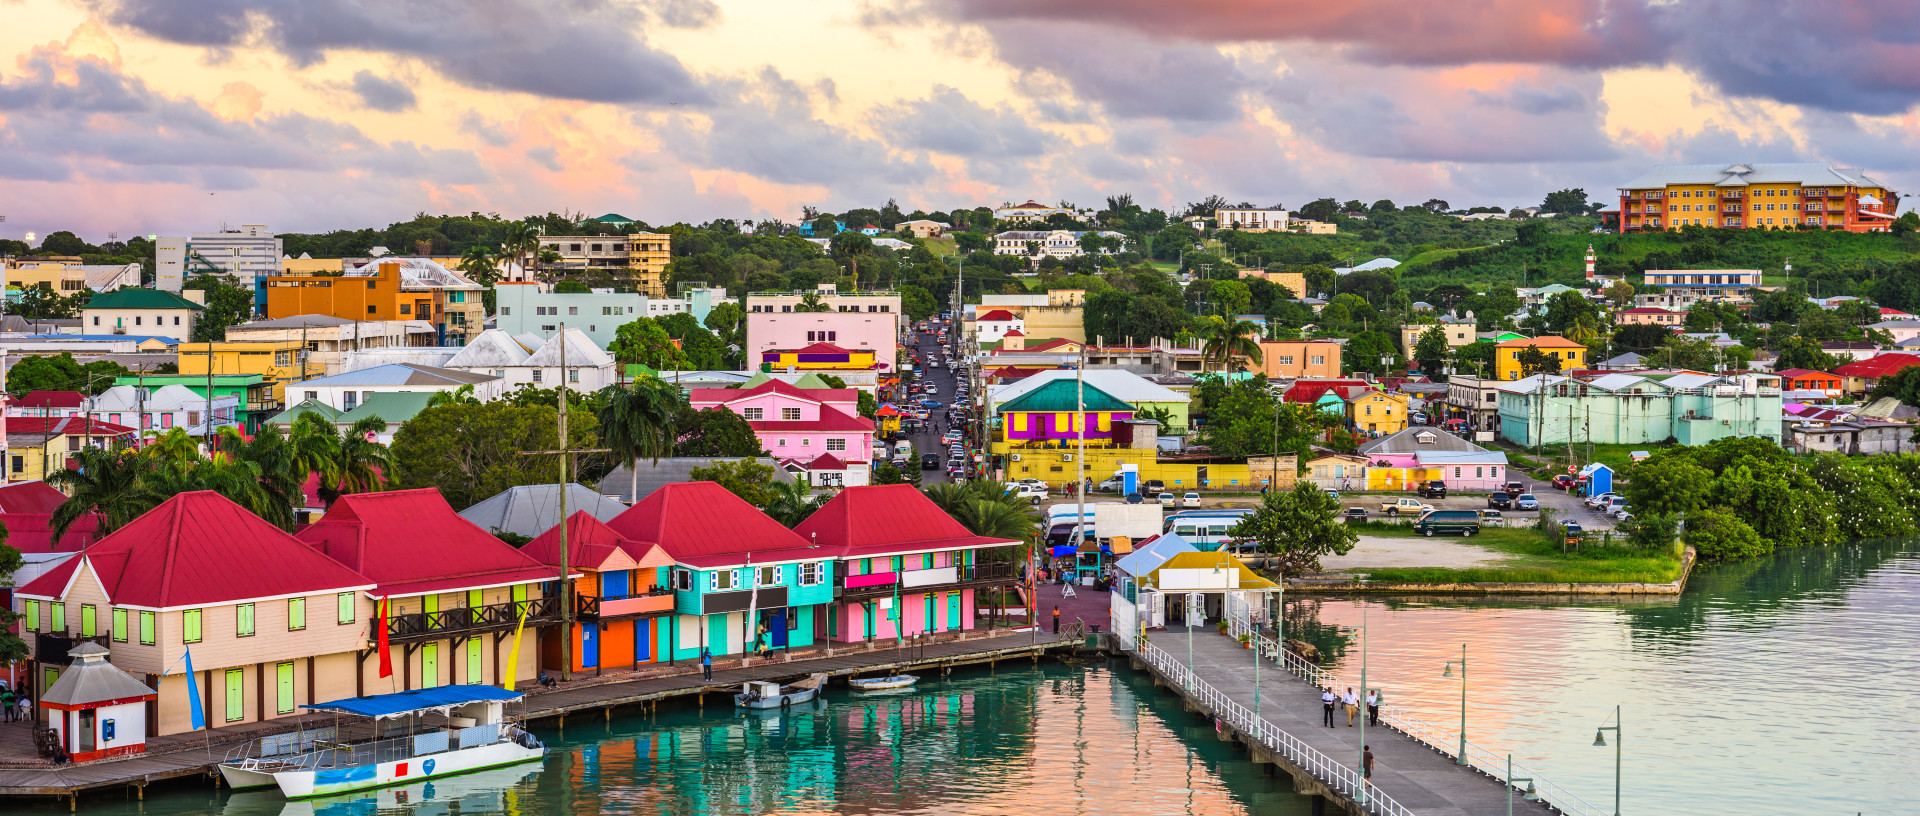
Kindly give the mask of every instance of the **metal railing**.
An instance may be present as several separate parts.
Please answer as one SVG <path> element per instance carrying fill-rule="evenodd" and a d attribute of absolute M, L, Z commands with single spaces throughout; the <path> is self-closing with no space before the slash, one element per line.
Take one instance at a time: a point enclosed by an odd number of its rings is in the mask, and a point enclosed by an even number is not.
<path fill-rule="evenodd" d="M 669 585 L 661 585 L 645 591 L 614 596 L 603 596 L 584 594 L 575 594 L 575 613 L 578 618 L 598 618 L 601 614 L 601 604 L 604 602 L 672 595 L 676 591 Z"/>
<path fill-rule="evenodd" d="M 495 722 L 462 728 L 447 728 L 365 742 L 346 744 L 331 741 L 332 730 L 308 732 L 304 735 L 279 735 L 250 741 L 229 751 L 224 764 L 232 764 L 244 769 L 271 772 L 298 769 L 309 770 L 352 767 L 391 762 L 507 741 L 529 747 L 541 745 L 540 741 L 516 725 Z M 296 744 L 289 746 L 284 740 L 293 736 Z"/>
<path fill-rule="evenodd" d="M 1594 805 L 1523 764 L 1511 761 L 1510 754 L 1496 752 L 1468 741 L 1466 745 L 1468 766 L 1509 785 L 1509 768 L 1513 778 L 1529 780 L 1540 797 L 1562 812 L 1579 816 L 1608 816 L 1609 811 Z M 1244 600 L 1234 609 L 1236 598 L 1229 594 L 1227 616 L 1230 636 L 1251 635 L 1253 644 L 1264 655 L 1275 655 L 1276 665 L 1318 687 L 1339 687 L 1344 684 L 1340 678 L 1286 649 L 1274 639 L 1261 634 L 1245 615 Z M 1444 754 L 1459 758 L 1460 733 L 1423 720 L 1398 707 L 1383 707 L 1378 718 L 1380 722 Z"/>
<path fill-rule="evenodd" d="M 433 612 L 408 613 L 391 615 L 388 621 L 389 638 L 393 641 L 432 640 L 450 636 L 516 628 L 519 623 L 522 606 L 531 607 L 527 615 L 527 624 L 543 624 L 558 620 L 560 607 L 557 597 L 546 597 L 524 601 L 495 604 L 478 607 L 449 609 Z"/>
<path fill-rule="evenodd" d="M 897 588 L 900 593 L 907 594 L 942 591 L 969 585 L 988 585 L 1012 582 L 1018 578 L 1018 565 L 1011 562 L 986 562 L 970 565 L 957 565 L 955 581 L 949 583 Z M 896 591 L 897 573 L 894 581 L 857 587 L 846 587 L 847 574 L 836 574 L 834 581 L 834 597 L 850 600 L 894 595 Z"/>
<path fill-rule="evenodd" d="M 1366 812 L 1386 816 L 1414 816 L 1414 812 L 1398 803 L 1390 796 L 1371 786 L 1358 771 L 1337 761 L 1262 718 L 1255 718 L 1251 711 L 1199 678 L 1176 658 L 1143 639 L 1134 641 L 1131 631 L 1120 637 L 1143 660 L 1211 709 L 1218 720 L 1237 729 L 1250 738 L 1308 772 L 1331 789 L 1358 803 Z M 1113 620 L 1116 633 L 1123 631 L 1120 620 Z"/>

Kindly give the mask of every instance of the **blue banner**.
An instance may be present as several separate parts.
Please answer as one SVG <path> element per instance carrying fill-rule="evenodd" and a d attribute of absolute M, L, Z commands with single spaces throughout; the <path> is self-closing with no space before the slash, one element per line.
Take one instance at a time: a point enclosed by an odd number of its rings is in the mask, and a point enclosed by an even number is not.
<path fill-rule="evenodd" d="M 191 703 L 190 709 L 191 715 L 191 730 L 199 730 L 206 727 L 206 718 L 201 695 L 198 688 L 197 677 L 192 661 L 190 648 L 185 651 L 185 665 L 188 688 L 188 693 Z"/>

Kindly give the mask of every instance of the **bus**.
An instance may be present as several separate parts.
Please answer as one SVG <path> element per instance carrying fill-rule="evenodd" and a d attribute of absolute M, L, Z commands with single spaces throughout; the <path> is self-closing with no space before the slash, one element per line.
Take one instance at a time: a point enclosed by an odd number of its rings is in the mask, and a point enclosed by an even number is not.
<path fill-rule="evenodd" d="M 1228 531 L 1253 512 L 1249 510 L 1208 510 L 1176 513 L 1166 519 L 1162 532 L 1177 534 L 1201 551 L 1212 551 L 1224 549 L 1230 552 L 1237 552 L 1242 542 L 1229 535 Z"/>

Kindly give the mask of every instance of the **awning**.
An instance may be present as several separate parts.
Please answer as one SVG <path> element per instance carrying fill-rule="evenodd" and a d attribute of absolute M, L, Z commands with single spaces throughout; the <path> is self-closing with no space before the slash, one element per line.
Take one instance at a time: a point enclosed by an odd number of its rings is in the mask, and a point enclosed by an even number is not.
<path fill-rule="evenodd" d="M 522 699 L 523 694 L 494 686 L 480 685 L 457 685 L 414 690 L 389 694 L 341 699 L 325 703 L 301 706 L 308 710 L 344 713 L 373 718 L 383 718 L 420 711 L 443 709 L 476 702 L 504 702 Z"/>

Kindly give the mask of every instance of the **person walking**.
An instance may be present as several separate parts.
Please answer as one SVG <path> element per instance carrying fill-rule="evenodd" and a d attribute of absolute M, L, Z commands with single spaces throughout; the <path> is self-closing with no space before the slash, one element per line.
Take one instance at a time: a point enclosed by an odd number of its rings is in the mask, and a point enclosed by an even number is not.
<path fill-rule="evenodd" d="M 1061 615 L 1059 606 L 1055 605 L 1052 610 L 1052 630 L 1054 634 L 1058 634 L 1060 629 L 1060 623 Z"/>
<path fill-rule="evenodd" d="M 1379 709 L 1383 699 L 1380 689 L 1373 689 L 1369 691 L 1366 703 L 1368 715 L 1367 726 L 1372 727 L 1378 727 Z"/>
<path fill-rule="evenodd" d="M 709 649 L 703 648 L 701 654 L 701 662 L 704 680 L 708 681 L 712 681 L 712 657 Z"/>
<path fill-rule="evenodd" d="M 1359 712 L 1360 700 L 1351 686 L 1340 699 L 1345 709 L 1347 723 L 1348 727 L 1352 727 L 1355 716 Z"/>
<path fill-rule="evenodd" d="M 1371 776 L 1374 769 L 1375 761 L 1374 756 L 1369 745 L 1363 747 L 1363 776 L 1369 787 L 1371 783 Z"/>
<path fill-rule="evenodd" d="M 1338 698 L 1331 686 L 1324 688 L 1321 698 L 1323 705 L 1323 719 L 1325 726 L 1331 728 L 1335 727 L 1334 716 L 1335 708 Z"/>

